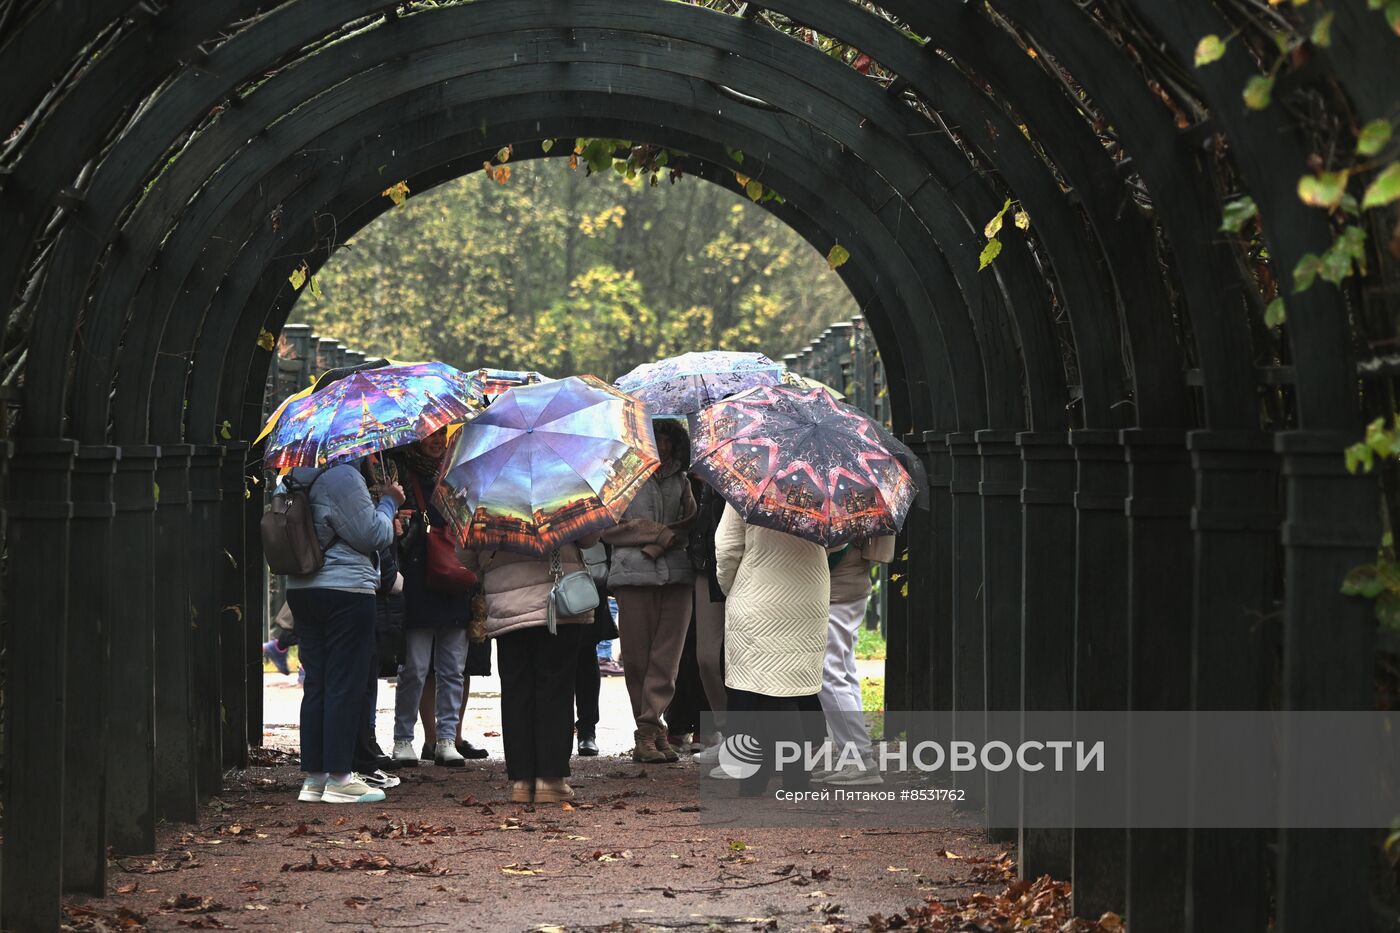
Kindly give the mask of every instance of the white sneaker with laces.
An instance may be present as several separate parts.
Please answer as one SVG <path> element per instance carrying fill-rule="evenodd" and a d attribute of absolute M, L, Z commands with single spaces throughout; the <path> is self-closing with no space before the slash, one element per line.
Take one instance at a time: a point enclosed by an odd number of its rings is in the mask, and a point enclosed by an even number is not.
<path fill-rule="evenodd" d="M 383 790 L 397 786 L 401 783 L 401 779 L 395 775 L 389 774 L 381 770 L 374 770 L 376 771 L 361 775 L 362 780 L 371 787 Z"/>
<path fill-rule="evenodd" d="M 320 802 L 323 798 L 326 782 L 324 778 L 318 779 L 307 775 L 302 786 L 298 798 L 299 802 Z"/>
<path fill-rule="evenodd" d="M 360 775 L 354 774 L 346 784 L 339 784 L 328 780 L 321 801 L 328 803 L 368 803 L 381 802 L 387 798 L 383 791 L 369 786 Z"/>
<path fill-rule="evenodd" d="M 399 763 L 399 767 L 417 767 L 419 759 L 413 741 L 409 740 L 395 740 L 392 756 L 395 761 Z"/>

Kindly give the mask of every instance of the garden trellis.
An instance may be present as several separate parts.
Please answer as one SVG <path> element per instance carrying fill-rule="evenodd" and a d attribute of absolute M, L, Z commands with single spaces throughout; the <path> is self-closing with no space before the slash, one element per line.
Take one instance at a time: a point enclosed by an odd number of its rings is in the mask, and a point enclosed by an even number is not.
<path fill-rule="evenodd" d="M 1373 559 L 1380 537 L 1375 480 L 1348 474 L 1341 453 L 1393 399 L 1386 364 L 1358 380 L 1357 347 L 1394 333 L 1393 203 L 1351 221 L 1299 198 L 1298 182 L 1354 148 L 1354 129 L 1394 115 L 1396 9 L 1318 0 L 1288 11 L 1252 1 L 778 0 L 700 5 L 662 0 L 299 1 L 12 0 L 0 4 L 0 297 L 8 314 L 0 360 L 6 405 L 6 780 L 2 926 L 52 928 L 62 889 L 102 891 L 105 850 L 149 852 L 157 819 L 189 820 L 261 733 L 254 716 L 265 584 L 255 529 L 261 502 L 240 439 L 256 435 L 277 338 L 299 295 L 337 247 L 399 200 L 509 156 L 569 159 L 575 139 L 647 143 L 678 153 L 665 169 L 752 196 L 827 256 L 858 301 L 883 360 L 891 422 L 927 464 L 934 500 L 906 526 L 908 596 L 890 594 L 890 709 L 950 709 L 964 731 L 989 709 L 1369 708 L 1376 650 L 1372 605 L 1338 590 L 1348 569 Z M 1203 833 L 1078 830 L 1020 832 L 1022 871 L 1071 874 L 1081 913 L 1128 909 L 1133 930 L 1262 929 L 1273 895 L 1281 931 L 1364 926 L 1373 838 L 1358 832 Z M 1293 292 L 1293 270 L 1333 248 L 1340 223 L 1364 227 L 1366 270 Z M 135 722 L 144 740 L 105 742 L 105 781 L 80 773 L 94 731 Z M 1256 205 L 1240 236 L 1220 231 L 1225 204 L 1246 193 Z M 1016 809 L 977 786 L 968 790 L 1015 836 Z M 1386 151 L 1354 168 L 1358 195 L 1384 169 Z M 1196 65 L 1204 36 L 1221 37 L 1219 59 Z M 1281 293 L 1287 314 L 1280 330 L 1263 310 Z M 1277 872 L 1264 870 L 1268 842 L 1277 842 Z"/>

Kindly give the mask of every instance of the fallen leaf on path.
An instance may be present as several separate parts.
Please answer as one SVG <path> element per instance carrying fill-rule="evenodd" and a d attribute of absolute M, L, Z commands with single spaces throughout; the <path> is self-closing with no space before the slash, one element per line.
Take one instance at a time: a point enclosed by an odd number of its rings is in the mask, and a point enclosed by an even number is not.
<path fill-rule="evenodd" d="M 353 896 L 348 898 L 344 902 L 345 906 L 358 910 L 362 910 L 367 909 L 371 902 L 371 898 L 364 896 Z"/>
<path fill-rule="evenodd" d="M 114 893 L 120 895 L 131 894 L 137 891 L 139 886 L 137 882 L 132 882 L 128 884 L 119 885 L 114 888 Z"/>
<path fill-rule="evenodd" d="M 501 872 L 508 875 L 537 875 L 538 873 L 517 863 L 499 867 Z"/>
<path fill-rule="evenodd" d="M 160 905 L 160 909 L 168 911 L 191 912 L 206 912 L 228 910 L 226 906 L 215 902 L 211 897 L 193 895 L 185 893 L 166 898 Z"/>

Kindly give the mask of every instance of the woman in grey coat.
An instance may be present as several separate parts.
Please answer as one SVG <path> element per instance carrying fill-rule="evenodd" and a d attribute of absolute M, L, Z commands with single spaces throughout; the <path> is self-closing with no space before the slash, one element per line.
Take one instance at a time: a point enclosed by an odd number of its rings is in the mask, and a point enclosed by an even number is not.
<path fill-rule="evenodd" d="M 318 540 L 324 553 L 323 568 L 312 574 L 287 577 L 287 598 L 299 636 L 300 658 L 306 672 L 300 722 L 302 768 L 307 774 L 298 800 L 338 803 L 375 802 L 384 799 L 383 791 L 369 786 L 352 773 L 355 746 L 375 635 L 376 592 L 380 584 L 378 552 L 394 541 L 394 516 L 405 495 L 397 483 L 384 486 L 377 506 L 359 469 L 345 462 L 325 469 L 306 468 L 292 471 L 291 481 L 306 487 Z"/>
<path fill-rule="evenodd" d="M 689 459 L 689 438 L 678 422 L 657 420 L 654 425 L 661 466 L 646 483 L 625 512 L 623 521 L 603 533 L 603 540 L 613 546 L 608 585 L 619 603 L 618 627 L 622 645 L 622 665 L 635 719 L 633 760 L 650 763 L 678 760 L 679 756 L 669 745 L 661 717 L 673 698 L 678 669 L 692 615 L 694 573 L 686 551 L 687 530 L 697 511 L 686 470 Z"/>

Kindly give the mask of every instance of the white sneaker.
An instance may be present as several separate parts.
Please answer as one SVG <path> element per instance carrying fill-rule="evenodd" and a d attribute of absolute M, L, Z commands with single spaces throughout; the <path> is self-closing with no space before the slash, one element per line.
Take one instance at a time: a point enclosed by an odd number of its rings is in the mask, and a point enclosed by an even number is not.
<path fill-rule="evenodd" d="M 381 770 L 377 770 L 360 776 L 363 781 L 372 788 L 377 788 L 381 790 L 385 790 L 397 786 L 401 783 L 401 779 L 395 775 L 389 774 Z"/>
<path fill-rule="evenodd" d="M 466 759 L 457 751 L 455 739 L 439 739 L 436 743 L 434 750 L 434 763 L 439 766 L 450 767 L 461 767 L 465 765 Z"/>
<path fill-rule="evenodd" d="M 722 745 L 722 736 L 716 743 L 695 754 L 694 759 L 699 763 L 705 765 L 714 765 L 718 763 L 719 751 Z"/>
<path fill-rule="evenodd" d="M 334 782 L 328 782 L 321 800 L 327 803 L 372 803 L 384 801 L 387 797 L 382 790 L 370 786 L 357 774 L 352 776 L 350 781 L 344 784 L 338 784 Z"/>
<path fill-rule="evenodd" d="M 819 769 L 811 773 L 810 780 L 814 782 L 826 782 L 835 775 L 839 773 L 837 769 Z"/>
<path fill-rule="evenodd" d="M 707 773 L 709 778 L 722 780 L 731 780 L 735 779 L 721 766 L 717 766 Z"/>
<path fill-rule="evenodd" d="M 395 740 L 392 756 L 395 761 L 399 763 L 399 767 L 417 767 L 419 759 L 413 741 L 409 740 Z"/>
<path fill-rule="evenodd" d="M 303 782 L 298 798 L 299 802 L 320 802 L 323 798 L 326 783 L 324 779 L 319 780 L 309 776 Z"/>

